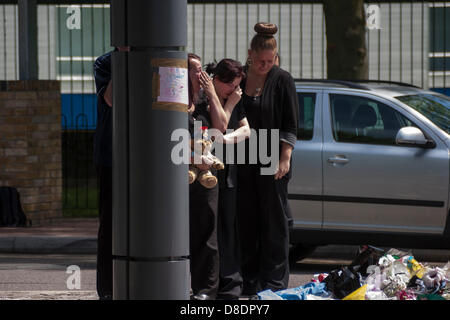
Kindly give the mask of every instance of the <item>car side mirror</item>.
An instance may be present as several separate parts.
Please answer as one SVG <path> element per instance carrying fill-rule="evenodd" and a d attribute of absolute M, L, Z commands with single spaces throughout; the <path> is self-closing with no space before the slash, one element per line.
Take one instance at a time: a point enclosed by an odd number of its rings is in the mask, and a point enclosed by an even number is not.
<path fill-rule="evenodd" d="M 400 145 L 411 146 L 416 146 L 424 148 L 434 148 L 436 143 L 432 140 L 427 139 L 421 130 L 415 127 L 402 127 L 398 132 L 396 136 L 396 144 Z"/>

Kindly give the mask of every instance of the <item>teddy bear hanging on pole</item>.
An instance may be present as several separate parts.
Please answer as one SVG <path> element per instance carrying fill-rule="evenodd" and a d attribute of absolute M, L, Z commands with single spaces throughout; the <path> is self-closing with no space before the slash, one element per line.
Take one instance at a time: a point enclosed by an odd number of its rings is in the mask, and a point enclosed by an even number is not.
<path fill-rule="evenodd" d="M 209 138 L 208 133 L 208 127 L 201 127 L 202 134 L 200 139 L 196 139 L 194 135 L 194 139 L 191 139 L 191 149 L 193 152 L 193 160 L 197 159 L 198 162 L 201 158 L 201 163 L 206 164 L 217 170 L 221 170 L 224 169 L 224 165 L 222 161 L 213 155 L 211 152 L 213 141 Z M 210 170 L 201 170 L 194 165 L 196 164 L 190 164 L 189 169 L 189 184 L 193 183 L 197 179 L 200 184 L 206 188 L 210 189 L 216 186 L 218 181 L 216 177 L 212 174 Z"/>

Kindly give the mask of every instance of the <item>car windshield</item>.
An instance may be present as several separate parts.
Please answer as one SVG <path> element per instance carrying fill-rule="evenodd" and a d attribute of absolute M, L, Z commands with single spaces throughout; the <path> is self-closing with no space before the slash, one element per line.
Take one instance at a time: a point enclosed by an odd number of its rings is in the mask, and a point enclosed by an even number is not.
<path fill-rule="evenodd" d="M 425 116 L 440 128 L 449 134 L 450 134 L 450 98 L 443 95 L 431 94 L 426 93 L 422 94 L 400 96 L 394 97 L 397 99 L 413 108 Z"/>

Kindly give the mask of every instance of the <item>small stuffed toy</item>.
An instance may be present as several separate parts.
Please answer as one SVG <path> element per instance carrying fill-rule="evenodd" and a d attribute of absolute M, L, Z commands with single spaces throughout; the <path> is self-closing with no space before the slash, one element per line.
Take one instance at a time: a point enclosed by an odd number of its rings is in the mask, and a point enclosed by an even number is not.
<path fill-rule="evenodd" d="M 202 126 L 202 138 L 197 140 L 193 139 L 191 141 L 191 150 L 199 156 L 200 156 L 204 163 L 210 166 L 215 169 L 220 170 L 224 169 L 224 164 L 216 157 L 211 153 L 211 150 L 213 142 L 208 137 L 207 128 Z M 189 184 L 193 183 L 197 179 L 201 185 L 206 188 L 210 189 L 217 185 L 218 180 L 211 172 L 210 170 L 201 170 L 192 163 L 189 167 Z"/>

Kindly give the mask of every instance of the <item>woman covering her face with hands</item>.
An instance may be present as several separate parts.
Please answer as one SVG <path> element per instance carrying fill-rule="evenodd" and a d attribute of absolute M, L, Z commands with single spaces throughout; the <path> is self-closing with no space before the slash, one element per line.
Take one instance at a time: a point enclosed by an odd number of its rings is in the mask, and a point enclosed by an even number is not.
<path fill-rule="evenodd" d="M 237 197 L 237 167 L 235 158 L 231 158 L 232 154 L 227 156 L 225 145 L 235 144 L 244 140 L 249 137 L 250 133 L 249 125 L 243 109 L 241 101 L 242 92 L 240 85 L 244 75 L 242 66 L 239 62 L 229 59 L 223 59 L 217 65 L 213 64 L 209 64 L 206 71 L 213 76 L 213 84 L 219 100 L 228 119 L 228 128 L 230 132 L 222 136 L 218 136 L 215 141 L 223 144 L 223 160 L 226 169 L 218 171 L 219 189 L 218 216 L 218 228 L 217 232 L 220 258 L 220 279 L 219 284 L 218 299 L 236 300 L 240 297 L 242 289 L 242 279 L 240 269 L 239 251 L 236 216 L 237 205 L 236 201 Z"/>
<path fill-rule="evenodd" d="M 190 184 L 190 231 L 191 273 L 191 285 L 193 292 L 193 299 L 203 300 L 216 299 L 219 286 L 219 255 L 217 233 L 218 203 L 219 189 L 218 185 L 210 189 L 203 187 L 197 180 Z M 230 72 L 235 74 L 231 82 L 224 82 L 222 77 L 210 78 L 207 73 L 198 68 L 201 60 L 196 56 L 189 60 L 189 89 L 190 93 L 189 126 L 192 135 L 194 135 L 194 121 L 201 121 L 201 127 L 218 129 L 222 133 L 226 131 L 236 105 L 239 101 L 241 94 L 239 84 L 242 77 L 242 66 L 236 74 L 235 66 L 240 63 L 231 60 L 217 64 L 222 66 L 224 72 Z M 242 129 L 238 133 L 231 136 L 221 134 L 218 140 L 225 142 L 229 140 L 240 139 L 249 132 Z M 218 174 L 206 164 L 195 165 L 201 170 L 210 169 L 213 174 Z M 193 87 L 198 88 L 199 92 L 194 92 Z M 238 122 L 243 123 L 242 117 Z"/>

